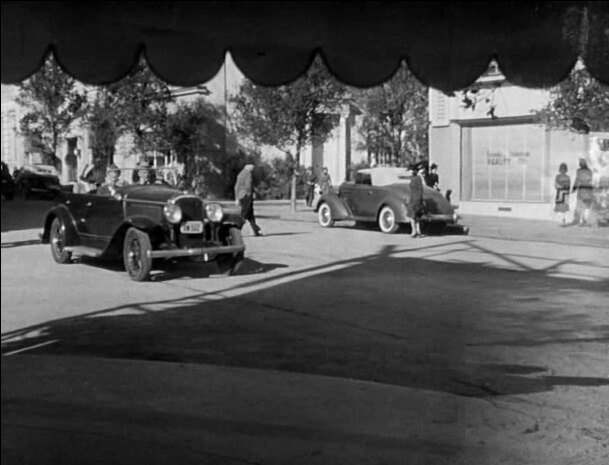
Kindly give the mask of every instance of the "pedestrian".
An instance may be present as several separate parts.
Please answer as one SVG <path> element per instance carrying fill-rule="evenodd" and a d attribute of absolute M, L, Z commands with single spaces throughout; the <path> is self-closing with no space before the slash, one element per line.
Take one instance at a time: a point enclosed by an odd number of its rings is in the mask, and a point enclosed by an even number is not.
<path fill-rule="evenodd" d="M 253 178 L 252 173 L 254 166 L 253 164 L 246 164 L 238 175 L 234 188 L 235 198 L 235 204 L 241 207 L 241 215 L 244 222 L 248 220 L 255 236 L 262 236 L 261 229 L 257 224 L 254 213 L 254 206 L 253 202 L 254 198 Z"/>
<path fill-rule="evenodd" d="M 315 187 L 317 182 L 317 178 L 312 168 L 307 168 L 305 173 L 306 193 L 306 207 L 312 207 L 313 200 L 315 195 Z"/>
<path fill-rule="evenodd" d="M 434 163 L 433 162 L 430 166 L 430 170 L 426 177 L 425 176 L 425 181 L 426 185 L 432 188 L 437 191 L 440 191 L 439 182 L 439 176 L 437 172 L 438 165 Z"/>
<path fill-rule="evenodd" d="M 559 172 L 555 178 L 555 187 L 556 191 L 554 211 L 557 213 L 560 220 L 560 226 L 566 226 L 567 224 L 566 215 L 569 210 L 569 195 L 571 188 L 571 181 L 570 177 L 567 173 L 568 169 L 566 163 L 561 163 L 559 166 Z"/>
<path fill-rule="evenodd" d="M 422 235 L 420 227 L 420 219 L 422 215 L 424 206 L 423 199 L 423 181 L 422 176 L 424 175 L 425 171 L 424 167 L 420 167 L 417 171 L 417 167 L 411 166 L 409 169 L 411 178 L 410 179 L 410 196 L 407 205 L 407 214 L 411 227 L 411 237 L 415 238 Z"/>
<path fill-rule="evenodd" d="M 321 193 L 322 195 L 326 195 L 332 191 L 332 182 L 330 174 L 329 176 L 328 168 L 324 166 L 320 181 L 320 185 Z"/>
<path fill-rule="evenodd" d="M 586 161 L 584 158 L 580 158 L 579 165 L 573 185 L 572 192 L 577 192 L 577 203 L 576 210 L 579 221 L 579 226 L 590 226 L 590 215 L 593 198 L 593 192 L 592 173 L 588 166 Z"/>

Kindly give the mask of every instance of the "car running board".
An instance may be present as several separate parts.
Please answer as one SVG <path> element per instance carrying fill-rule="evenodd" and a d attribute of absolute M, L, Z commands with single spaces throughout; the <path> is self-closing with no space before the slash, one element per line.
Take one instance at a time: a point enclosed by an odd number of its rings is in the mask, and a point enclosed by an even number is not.
<path fill-rule="evenodd" d="M 102 255 L 102 251 L 91 247 L 81 246 L 65 246 L 64 250 L 80 256 L 96 257 L 100 257 Z"/>

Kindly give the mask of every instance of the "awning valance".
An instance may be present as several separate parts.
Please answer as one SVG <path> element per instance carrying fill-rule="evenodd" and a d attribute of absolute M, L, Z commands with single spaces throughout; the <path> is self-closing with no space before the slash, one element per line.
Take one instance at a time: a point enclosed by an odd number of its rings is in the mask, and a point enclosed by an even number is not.
<path fill-rule="evenodd" d="M 49 52 L 53 51 L 64 69 L 82 82 L 96 84 L 113 82 L 125 76 L 142 53 L 155 73 L 170 84 L 184 86 L 200 84 L 214 77 L 222 65 L 226 51 L 230 51 L 238 67 L 250 79 L 259 84 L 278 85 L 292 81 L 305 71 L 316 54 L 320 54 L 331 72 L 344 83 L 359 86 L 377 85 L 389 78 L 403 60 L 424 83 L 446 91 L 458 90 L 470 84 L 484 72 L 491 58 L 496 58 L 502 71 L 511 82 L 528 87 L 545 87 L 561 82 L 581 56 L 593 77 L 609 85 L 609 2 L 263 2 L 90 2 L 2 2 L 2 44 L 1 78 L 3 83 L 18 83 L 37 70 Z"/>

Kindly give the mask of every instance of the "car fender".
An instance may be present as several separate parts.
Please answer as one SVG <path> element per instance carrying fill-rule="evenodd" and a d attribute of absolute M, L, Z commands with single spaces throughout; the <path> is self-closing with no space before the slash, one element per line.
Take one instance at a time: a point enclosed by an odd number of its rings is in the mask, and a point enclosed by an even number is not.
<path fill-rule="evenodd" d="M 331 210 L 333 220 L 339 220 L 348 219 L 352 217 L 350 210 L 347 205 L 345 201 L 335 193 L 329 193 L 321 196 L 316 206 L 315 211 L 318 211 L 320 204 L 327 203 Z"/>
<path fill-rule="evenodd" d="M 134 215 L 124 219 L 124 221 L 117 227 L 112 236 L 112 237 L 104 251 L 104 255 L 109 256 L 121 256 L 124 238 L 128 230 L 133 227 L 148 234 L 153 244 L 163 241 L 164 235 L 162 224 L 149 218 L 149 217 L 141 215 Z"/>
<path fill-rule="evenodd" d="M 52 222 L 55 218 L 59 218 L 65 225 L 65 235 L 64 240 L 66 246 L 75 246 L 80 245 L 81 241 L 77 228 L 76 223 L 68 208 L 64 205 L 57 205 L 50 210 L 46 215 L 43 225 L 43 231 L 41 235 L 41 243 L 49 243 L 50 237 L 50 230 Z"/>

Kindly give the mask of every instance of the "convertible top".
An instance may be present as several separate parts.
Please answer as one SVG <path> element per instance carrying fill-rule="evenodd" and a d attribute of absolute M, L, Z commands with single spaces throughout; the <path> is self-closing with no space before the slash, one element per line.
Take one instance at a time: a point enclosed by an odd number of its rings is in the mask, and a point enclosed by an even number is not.
<path fill-rule="evenodd" d="M 411 176 L 409 171 L 405 168 L 393 167 L 377 167 L 375 168 L 368 168 L 359 170 L 359 173 L 363 173 L 370 174 L 371 178 L 371 182 L 373 186 L 382 186 L 400 183 L 409 184 Z"/>

